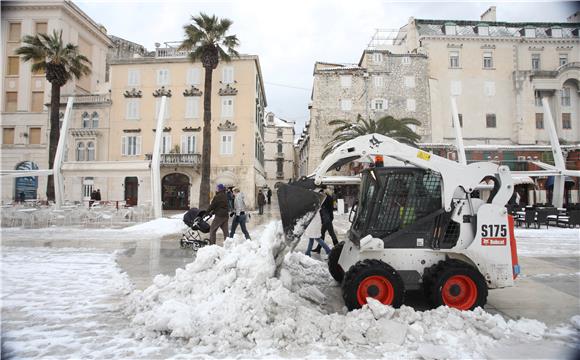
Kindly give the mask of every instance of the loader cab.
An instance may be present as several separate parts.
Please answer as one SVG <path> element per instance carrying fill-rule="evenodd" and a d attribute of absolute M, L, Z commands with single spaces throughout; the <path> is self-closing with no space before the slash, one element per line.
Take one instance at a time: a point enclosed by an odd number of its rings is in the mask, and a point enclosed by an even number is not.
<path fill-rule="evenodd" d="M 440 173 L 413 167 L 377 167 L 363 171 L 357 210 L 352 222 L 349 237 L 353 243 L 358 244 L 361 239 L 368 235 L 384 240 L 385 248 L 431 247 L 434 238 L 437 234 L 436 227 L 444 213 L 441 195 L 442 182 Z"/>

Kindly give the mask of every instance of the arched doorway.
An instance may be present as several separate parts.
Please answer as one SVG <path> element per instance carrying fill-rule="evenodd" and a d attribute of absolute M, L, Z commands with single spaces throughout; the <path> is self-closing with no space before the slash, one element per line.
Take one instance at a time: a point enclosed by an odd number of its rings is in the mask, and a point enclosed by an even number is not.
<path fill-rule="evenodd" d="M 190 186 L 189 179 L 186 175 L 178 173 L 171 173 L 162 178 L 162 192 L 163 210 L 189 210 L 189 194 Z"/>
<path fill-rule="evenodd" d="M 30 199 L 37 199 L 38 180 L 38 176 L 31 176 L 27 177 L 19 177 L 15 179 L 15 194 L 14 198 L 19 201 Z M 25 161 L 20 163 L 16 166 L 16 170 L 38 170 L 38 166 L 34 162 L 30 161 Z"/>

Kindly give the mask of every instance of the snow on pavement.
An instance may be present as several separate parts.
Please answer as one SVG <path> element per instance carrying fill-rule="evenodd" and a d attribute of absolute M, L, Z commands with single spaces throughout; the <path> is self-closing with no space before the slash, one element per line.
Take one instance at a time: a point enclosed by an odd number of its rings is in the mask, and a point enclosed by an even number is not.
<path fill-rule="evenodd" d="M 212 246 L 201 249 L 194 262 L 177 271 L 174 277 L 158 275 L 151 286 L 143 291 L 135 291 L 128 300 L 128 310 L 137 334 L 146 338 L 159 338 L 188 347 L 193 355 L 268 357 L 286 355 L 294 357 L 368 357 L 477 358 L 486 357 L 488 351 L 511 344 L 526 344 L 549 343 L 557 353 L 564 355 L 566 342 L 574 343 L 575 328 L 572 324 L 550 329 L 540 322 L 532 319 L 506 320 L 501 315 L 492 315 L 480 309 L 468 313 L 442 307 L 429 311 L 421 312 L 405 306 L 395 309 L 372 300 L 369 305 L 357 311 L 347 312 L 345 308 L 338 312 L 332 311 L 327 305 L 337 293 L 336 284 L 328 274 L 325 264 L 298 253 L 287 254 L 280 278 L 274 278 L 275 267 L 273 252 L 283 240 L 279 223 L 270 223 L 257 241 L 245 241 L 239 237 L 225 242 L 224 247 Z"/>

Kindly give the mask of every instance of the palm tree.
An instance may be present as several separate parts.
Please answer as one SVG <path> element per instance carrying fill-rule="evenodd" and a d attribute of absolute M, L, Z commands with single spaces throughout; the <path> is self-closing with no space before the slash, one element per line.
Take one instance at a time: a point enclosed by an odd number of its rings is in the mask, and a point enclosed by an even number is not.
<path fill-rule="evenodd" d="M 15 53 L 22 56 L 23 61 L 34 61 L 31 69 L 33 73 L 44 72 L 47 80 L 51 83 L 50 133 L 49 138 L 49 169 L 53 168 L 55 156 L 60 134 L 59 117 L 60 93 L 61 87 L 65 85 L 68 81 L 74 78 L 78 79 L 91 73 L 91 63 L 88 58 L 80 54 L 77 46 L 70 43 L 64 44 L 62 38 L 62 30 L 58 31 L 54 30 L 52 35 L 42 33 L 34 36 L 28 35 L 24 36 L 22 40 L 25 45 L 16 49 Z M 54 189 L 54 180 L 52 175 L 48 176 L 47 191 L 47 200 L 54 200 L 55 196 Z"/>
<path fill-rule="evenodd" d="M 234 57 L 240 56 L 234 48 L 240 45 L 236 35 L 226 35 L 233 22 L 227 18 L 219 19 L 214 15 L 211 17 L 201 12 L 199 16 L 192 16 L 192 23 L 184 26 L 185 38 L 179 48 L 181 50 L 191 51 L 188 56 L 192 62 L 200 61 L 205 70 L 204 93 L 204 113 L 203 142 L 199 207 L 203 209 L 209 205 L 211 157 L 211 105 L 212 79 L 213 71 L 217 66 L 220 60 L 228 62 Z"/>
<path fill-rule="evenodd" d="M 418 120 L 411 118 L 407 118 L 397 119 L 389 115 L 382 117 L 377 120 L 370 119 L 366 120 L 359 114 L 357 118 L 356 122 L 342 119 L 334 120 L 330 121 L 328 125 L 337 126 L 333 131 L 333 139 L 329 141 L 326 145 L 322 155 L 323 159 L 336 148 L 345 142 L 360 136 L 376 133 L 384 135 L 404 143 L 414 145 L 421 137 L 414 132 L 409 126 L 418 126 L 421 124 Z"/>

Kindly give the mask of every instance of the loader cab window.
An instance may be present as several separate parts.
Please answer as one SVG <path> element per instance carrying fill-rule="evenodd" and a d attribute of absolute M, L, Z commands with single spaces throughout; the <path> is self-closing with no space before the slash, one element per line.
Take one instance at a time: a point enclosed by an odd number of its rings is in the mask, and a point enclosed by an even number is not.
<path fill-rule="evenodd" d="M 441 196 L 441 175 L 435 172 L 416 170 L 399 170 L 388 172 L 384 178 L 384 183 L 383 190 L 379 197 L 376 214 L 376 219 L 369 227 L 369 231 L 374 236 L 383 237 L 410 226 L 419 220 L 437 211 L 442 207 Z"/>
<path fill-rule="evenodd" d="M 372 210 L 372 205 L 375 195 L 376 190 L 378 187 L 376 176 L 372 170 L 363 175 L 361 190 L 359 198 L 357 214 L 352 226 L 353 230 L 364 230 L 368 217 Z"/>

